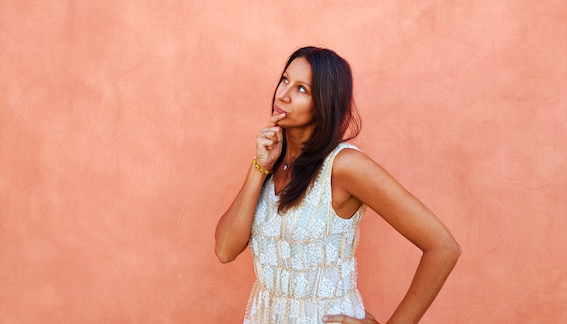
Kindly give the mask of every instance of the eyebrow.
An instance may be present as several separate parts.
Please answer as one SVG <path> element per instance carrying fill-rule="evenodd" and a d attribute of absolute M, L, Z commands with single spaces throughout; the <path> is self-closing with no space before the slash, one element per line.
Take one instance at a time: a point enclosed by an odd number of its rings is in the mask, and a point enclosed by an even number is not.
<path fill-rule="evenodd" d="M 309 87 L 310 89 L 311 87 L 312 86 L 308 83 L 301 81 L 298 82 Z M 284 72 L 283 76 L 288 77 L 288 75 L 287 71 L 284 71 Z"/>

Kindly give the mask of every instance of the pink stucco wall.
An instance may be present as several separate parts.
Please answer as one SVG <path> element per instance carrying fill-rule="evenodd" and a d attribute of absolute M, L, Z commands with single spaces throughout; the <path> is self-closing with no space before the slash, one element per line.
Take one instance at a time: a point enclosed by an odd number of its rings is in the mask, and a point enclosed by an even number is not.
<path fill-rule="evenodd" d="M 465 253 L 422 323 L 567 323 L 567 5 L 564 0 L 380 1 L 133 1 L 34 1 L 0 0 L 0 323 L 240 323 L 253 279 L 253 270 L 248 250 L 232 264 L 222 265 L 215 259 L 213 233 L 217 221 L 239 188 L 254 153 L 254 134 L 265 124 L 275 83 L 287 56 L 298 47 L 312 44 L 333 48 L 350 62 L 355 74 L 356 100 L 365 125 L 356 143 L 434 211 L 454 233 Z M 418 251 L 371 211 L 362 222 L 362 240 L 359 248 L 360 288 L 369 310 L 383 323 L 406 291 L 419 256 Z"/>

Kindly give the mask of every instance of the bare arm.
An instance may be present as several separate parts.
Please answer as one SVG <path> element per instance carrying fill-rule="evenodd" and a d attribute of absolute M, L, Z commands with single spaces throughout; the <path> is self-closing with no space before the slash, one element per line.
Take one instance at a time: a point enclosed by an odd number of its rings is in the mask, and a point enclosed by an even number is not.
<path fill-rule="evenodd" d="M 333 191 L 346 193 L 347 200 L 356 198 L 374 210 L 399 232 L 423 251 L 423 255 L 407 293 L 387 323 L 418 323 L 437 295 L 456 263 L 461 251 L 460 247 L 449 231 L 437 217 L 424 205 L 406 190 L 381 167 L 363 153 L 355 150 L 342 150 L 337 157 L 333 169 Z M 343 323 L 364 323 L 349 319 Z"/>
<path fill-rule="evenodd" d="M 218 222 L 215 233 L 216 244 L 215 247 L 215 252 L 219 260 L 223 263 L 232 262 L 246 247 L 250 236 L 253 218 L 257 201 L 264 181 L 267 176 L 259 171 L 255 170 L 253 165 L 249 170 L 244 184 L 231 205 Z"/>
<path fill-rule="evenodd" d="M 252 165 L 249 170 L 244 184 L 229 208 L 220 219 L 217 225 L 215 233 L 215 252 L 220 262 L 225 263 L 233 261 L 246 248 L 251 232 L 252 223 L 256 206 L 262 187 L 267 175 L 259 171 Z M 282 129 L 276 125 L 277 121 L 285 118 L 285 114 L 278 115 L 276 111 L 271 117 L 267 127 L 261 130 L 256 137 L 256 160 L 259 166 L 266 170 L 271 170 L 274 164 L 281 153 L 282 139 L 283 141 Z"/>

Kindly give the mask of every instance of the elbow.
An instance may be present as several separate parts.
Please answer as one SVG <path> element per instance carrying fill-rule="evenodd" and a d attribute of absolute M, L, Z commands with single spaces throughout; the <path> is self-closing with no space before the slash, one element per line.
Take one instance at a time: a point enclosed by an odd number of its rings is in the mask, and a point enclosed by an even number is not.
<path fill-rule="evenodd" d="M 219 261 L 224 264 L 231 262 L 235 260 L 236 256 L 233 255 L 229 253 L 224 249 L 221 248 L 217 245 L 215 248 L 215 253 Z"/>
<path fill-rule="evenodd" d="M 217 257 L 220 262 L 224 264 L 232 262 L 235 258 L 233 257 L 221 254 L 217 254 Z"/>
<path fill-rule="evenodd" d="M 436 245 L 429 250 L 424 250 L 424 253 L 435 255 L 437 259 L 448 267 L 454 267 L 456 264 L 462 252 L 461 246 L 457 243 L 455 239 L 451 237 L 446 238 L 446 239 L 438 241 Z"/>
<path fill-rule="evenodd" d="M 456 250 L 457 258 L 461 256 L 460 255 L 462 254 L 462 249 L 460 245 L 456 242 L 455 241 L 456 246 Z"/>
<path fill-rule="evenodd" d="M 455 265 L 462 253 L 462 251 L 461 246 L 454 239 L 452 240 L 446 244 L 445 249 L 448 260 L 449 258 Z"/>

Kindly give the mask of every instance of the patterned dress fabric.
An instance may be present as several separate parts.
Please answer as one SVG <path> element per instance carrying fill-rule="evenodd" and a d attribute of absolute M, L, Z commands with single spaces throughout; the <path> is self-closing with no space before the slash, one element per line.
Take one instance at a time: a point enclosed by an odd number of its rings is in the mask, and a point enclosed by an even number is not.
<path fill-rule="evenodd" d="M 256 208 L 249 245 L 253 256 L 256 278 L 249 300 L 243 324 L 320 324 L 323 316 L 329 314 L 344 314 L 360 319 L 365 318 L 365 309 L 356 285 L 357 277 L 357 267 L 354 255 L 359 236 L 358 225 L 366 208 L 362 205 L 350 219 L 344 219 L 338 216 L 332 207 L 331 176 L 333 161 L 339 151 L 345 148 L 358 148 L 343 141 L 327 157 L 314 183 L 309 188 L 300 204 L 279 215 L 277 210 L 279 197 L 275 194 L 273 178 L 269 178 L 264 185 Z"/>

